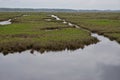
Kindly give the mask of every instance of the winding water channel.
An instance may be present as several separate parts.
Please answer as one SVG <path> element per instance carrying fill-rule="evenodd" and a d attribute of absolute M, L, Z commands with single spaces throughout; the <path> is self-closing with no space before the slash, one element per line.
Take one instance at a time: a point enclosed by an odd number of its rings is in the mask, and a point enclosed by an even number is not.
<path fill-rule="evenodd" d="M 40 54 L 39 52 L 35 52 L 34 54 L 30 54 L 30 51 L 26 51 L 21 53 L 22 54 L 17 53 L 13 54 L 9 54 L 6 56 L 5 56 L 2 54 L 0 54 L 0 80 L 120 80 L 120 43 L 119 45 L 116 41 L 112 41 L 105 37 L 97 34 L 93 34 L 93 33 L 90 35 L 97 38 L 101 41 L 96 44 L 93 44 L 85 47 L 84 49 L 80 49 L 73 51 L 66 50 L 62 51 L 54 52 L 53 51 L 49 52 L 45 52 L 44 54 Z"/>

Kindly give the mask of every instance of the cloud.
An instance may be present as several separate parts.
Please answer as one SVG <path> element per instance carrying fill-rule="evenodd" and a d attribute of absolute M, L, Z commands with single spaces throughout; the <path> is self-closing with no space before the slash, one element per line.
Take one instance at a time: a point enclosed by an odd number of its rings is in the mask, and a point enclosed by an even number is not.
<path fill-rule="evenodd" d="M 79 9 L 120 9 L 120 0 L 0 0 L 0 7 L 9 7 L 18 8 L 16 7 L 20 8 L 18 7 L 22 8 L 24 7 L 27 8 L 64 8 Z"/>

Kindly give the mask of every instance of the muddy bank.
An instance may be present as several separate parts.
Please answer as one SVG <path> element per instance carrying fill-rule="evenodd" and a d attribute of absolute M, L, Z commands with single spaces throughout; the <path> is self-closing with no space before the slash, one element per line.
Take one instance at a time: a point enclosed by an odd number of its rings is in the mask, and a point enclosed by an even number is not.
<path fill-rule="evenodd" d="M 67 49 L 68 50 L 75 50 L 81 48 L 82 49 L 86 46 L 91 45 L 89 44 L 94 44 L 98 42 L 98 39 L 96 38 L 94 38 L 89 40 L 83 41 L 82 42 L 78 40 L 77 42 L 77 40 L 73 41 L 69 41 L 65 42 L 66 41 L 62 42 L 61 41 L 59 42 L 53 42 L 46 44 L 48 45 L 44 45 L 41 43 L 37 42 L 33 42 L 29 40 L 29 42 L 27 41 L 20 41 L 14 42 L 0 43 L 0 45 L 4 45 L 2 46 L 0 46 L 0 52 L 1 52 L 5 55 L 9 54 L 7 53 L 21 52 L 27 50 L 31 50 L 32 53 L 34 50 L 38 51 L 42 53 L 46 51 L 59 51 Z"/>

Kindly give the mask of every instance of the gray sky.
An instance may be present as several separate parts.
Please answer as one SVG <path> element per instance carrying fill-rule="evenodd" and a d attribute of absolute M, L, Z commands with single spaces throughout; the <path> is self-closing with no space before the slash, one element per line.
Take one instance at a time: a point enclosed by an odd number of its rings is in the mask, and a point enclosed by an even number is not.
<path fill-rule="evenodd" d="M 119 10 L 118 9 L 120 10 L 120 0 L 0 0 L 0 8 L 6 7 L 7 8 L 58 8 L 73 9 L 103 9 L 101 10 L 105 9 Z"/>

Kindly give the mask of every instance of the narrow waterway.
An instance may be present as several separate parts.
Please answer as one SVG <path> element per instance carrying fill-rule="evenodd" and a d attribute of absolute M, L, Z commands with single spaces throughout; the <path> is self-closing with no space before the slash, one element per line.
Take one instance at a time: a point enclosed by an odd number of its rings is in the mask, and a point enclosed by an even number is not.
<path fill-rule="evenodd" d="M 46 52 L 43 54 L 38 53 L 40 52 L 35 52 L 34 54 L 30 54 L 30 51 L 26 51 L 21 53 L 9 54 L 6 56 L 5 56 L 2 54 L 0 54 L 0 80 L 120 80 L 120 46 L 116 41 L 112 41 L 105 37 L 97 34 L 93 34 L 92 32 L 91 36 L 95 37 L 101 41 L 96 44 L 93 44 L 85 47 L 84 49 L 80 49 L 73 51 L 67 50 L 55 52 L 51 51 L 52 52 Z"/>
<path fill-rule="evenodd" d="M 12 23 L 10 18 L 9 20 L 5 21 L 0 21 L 0 25 L 7 25 Z"/>
<path fill-rule="evenodd" d="M 5 21 L 0 21 L 0 25 L 8 25 L 13 23 L 11 21 L 18 18 L 18 17 L 27 16 L 31 16 L 29 15 L 23 15 L 16 17 L 12 19 L 9 19 Z"/>

